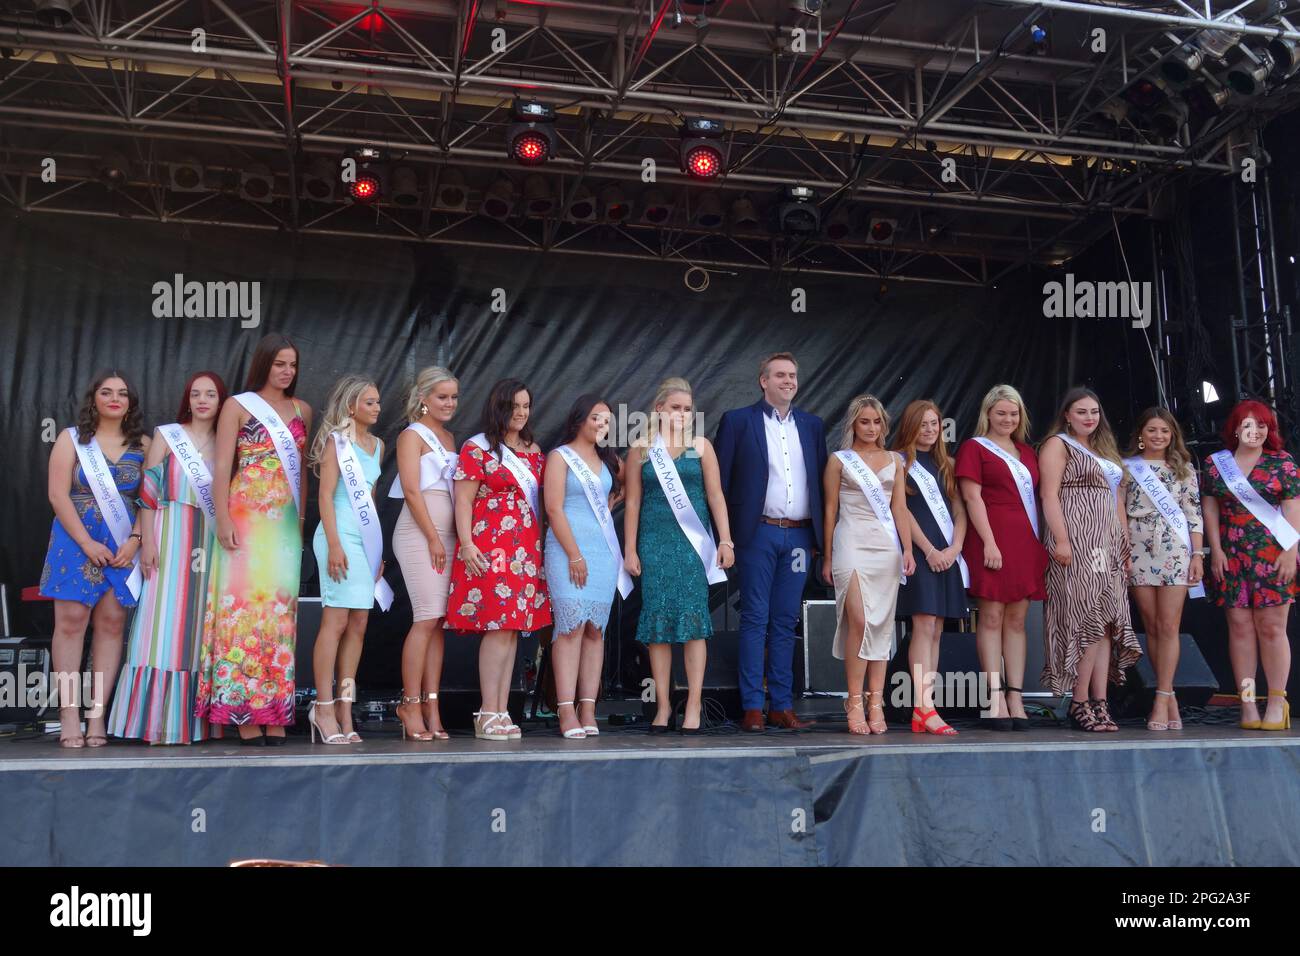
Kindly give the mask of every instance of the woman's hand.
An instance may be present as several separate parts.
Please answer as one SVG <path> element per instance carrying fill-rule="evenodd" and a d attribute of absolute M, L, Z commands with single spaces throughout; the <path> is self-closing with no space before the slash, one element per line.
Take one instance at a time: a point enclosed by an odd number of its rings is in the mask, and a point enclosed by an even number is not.
<path fill-rule="evenodd" d="M 1196 585 L 1202 583 L 1204 576 L 1204 564 L 1203 555 L 1198 552 L 1192 555 L 1189 567 L 1188 580 L 1189 585 Z"/>
<path fill-rule="evenodd" d="M 218 518 L 217 538 L 220 544 L 226 551 L 233 551 L 237 549 L 239 545 L 235 528 L 234 522 L 228 518 Z"/>
<path fill-rule="evenodd" d="M 341 582 L 346 578 L 348 570 L 348 561 L 345 553 L 341 545 L 328 545 L 327 571 L 330 578 L 337 582 Z"/>
<path fill-rule="evenodd" d="M 824 554 L 821 566 L 821 572 L 822 582 L 828 586 L 833 586 L 833 576 L 831 556 L 828 554 Z"/>
<path fill-rule="evenodd" d="M 994 570 L 998 570 L 1002 568 L 1003 560 L 1000 550 L 995 543 L 989 542 L 984 544 L 984 565 L 987 569 Z"/>
<path fill-rule="evenodd" d="M 92 541 L 82 549 L 89 560 L 97 567 L 101 568 L 111 565 L 115 557 L 114 552 L 106 546 L 98 542 Z"/>
<path fill-rule="evenodd" d="M 588 567 L 585 559 L 580 552 L 576 559 L 570 559 L 568 564 L 570 581 L 579 589 L 584 588 L 588 574 Z"/>
<path fill-rule="evenodd" d="M 902 571 L 904 576 L 912 576 L 916 570 L 916 564 L 914 556 L 910 548 L 902 554 Z"/>
<path fill-rule="evenodd" d="M 723 543 L 718 546 L 718 565 L 723 569 L 727 569 L 733 566 L 735 562 L 735 556 L 733 546 L 727 543 Z"/>
<path fill-rule="evenodd" d="M 380 567 L 375 577 L 375 582 L 378 583 L 380 579 L 382 579 L 386 566 L 386 561 L 382 560 L 381 561 Z"/>
<path fill-rule="evenodd" d="M 151 539 L 145 541 L 140 550 L 140 568 L 145 579 L 149 579 L 158 566 L 158 553 L 156 543 Z"/>
<path fill-rule="evenodd" d="M 428 548 L 431 564 L 436 573 L 441 574 L 445 573 L 447 564 L 447 555 L 446 550 L 439 537 L 436 535 L 428 541 Z"/>
<path fill-rule="evenodd" d="M 641 566 L 637 552 L 634 550 L 625 551 L 624 560 L 624 568 L 627 573 L 632 576 L 640 576 L 641 572 Z"/>
<path fill-rule="evenodd" d="M 120 547 L 109 563 L 112 568 L 123 569 L 131 566 L 140 545 L 140 539 L 135 537 L 129 537 L 126 543 Z"/>
<path fill-rule="evenodd" d="M 1053 559 L 1059 564 L 1066 568 L 1072 565 L 1072 551 L 1068 540 L 1061 540 L 1055 542 L 1052 554 Z"/>
<path fill-rule="evenodd" d="M 486 572 L 489 564 L 478 548 L 471 543 L 459 546 L 460 557 L 466 568 L 467 574 L 471 577 L 476 577 Z"/>
<path fill-rule="evenodd" d="M 947 552 L 933 547 L 930 552 L 925 556 L 926 563 L 930 570 L 936 573 L 940 573 L 946 569 L 948 565 L 945 564 L 944 557 Z"/>
<path fill-rule="evenodd" d="M 1284 588 L 1288 587 L 1296 579 L 1297 565 L 1297 553 L 1294 549 L 1280 553 L 1272 568 L 1277 574 L 1280 585 Z"/>
<path fill-rule="evenodd" d="M 1214 580 L 1220 584 L 1224 584 L 1226 573 L 1226 556 L 1222 549 L 1212 549 L 1211 554 L 1211 574 Z"/>

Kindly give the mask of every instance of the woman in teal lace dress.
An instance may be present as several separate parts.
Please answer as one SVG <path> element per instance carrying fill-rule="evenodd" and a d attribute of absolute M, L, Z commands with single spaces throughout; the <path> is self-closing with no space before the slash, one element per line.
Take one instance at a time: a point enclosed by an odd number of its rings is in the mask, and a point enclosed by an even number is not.
<path fill-rule="evenodd" d="M 661 385 L 651 414 L 651 440 L 633 445 L 625 472 L 627 487 L 625 510 L 625 567 L 631 575 L 641 577 L 642 607 L 636 638 L 648 646 L 658 709 L 650 732 L 666 732 L 672 712 L 670 693 L 672 644 L 683 644 L 688 684 L 688 696 L 681 729 L 685 733 L 698 732 L 707 638 L 712 635 L 706 560 L 725 570 L 735 562 L 715 451 L 707 439 L 692 434 L 693 405 L 689 383 L 679 378 L 670 378 Z M 650 458 L 651 447 L 663 445 L 703 533 L 703 559 L 682 528 Z M 710 514 L 721 538 L 714 551 Z"/>

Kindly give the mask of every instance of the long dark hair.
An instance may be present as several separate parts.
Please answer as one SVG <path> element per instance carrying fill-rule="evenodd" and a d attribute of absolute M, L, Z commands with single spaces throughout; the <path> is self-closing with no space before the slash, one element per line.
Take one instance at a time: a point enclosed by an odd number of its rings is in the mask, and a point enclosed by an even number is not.
<path fill-rule="evenodd" d="M 594 409 L 598 405 L 603 405 L 612 412 L 612 405 L 596 393 L 584 393 L 577 398 L 568 413 L 562 427 L 560 445 L 570 444 L 576 438 Z M 607 443 L 597 443 L 596 448 L 599 457 L 609 470 L 613 481 L 611 493 L 617 494 L 620 488 L 619 473 L 620 459 L 613 447 Z"/>
<path fill-rule="evenodd" d="M 513 402 L 515 394 L 520 391 L 528 392 L 530 406 L 532 397 L 531 392 L 522 380 L 515 378 L 508 378 L 499 381 L 493 386 L 485 402 L 482 415 L 482 430 L 488 442 L 489 450 L 496 449 L 499 458 L 503 457 L 502 449 L 513 412 Z M 531 411 L 529 421 L 519 433 L 520 440 L 529 445 L 533 442 Z"/>
<path fill-rule="evenodd" d="M 180 424 L 185 424 L 192 421 L 192 412 L 190 398 L 190 393 L 198 379 L 205 377 L 209 378 L 214 382 L 218 395 L 217 410 L 220 411 L 228 396 L 228 390 L 221 376 L 214 372 L 205 370 L 192 374 L 187 381 L 182 392 L 179 409 L 175 421 Z"/>
<path fill-rule="evenodd" d="M 245 385 L 245 391 L 258 391 L 266 385 L 276 355 L 283 349 L 293 349 L 296 361 L 300 364 L 301 360 L 298 348 L 288 337 L 280 333 L 268 333 L 259 342 L 254 352 Z M 295 369 L 294 377 L 290 384 L 284 391 L 285 396 L 293 398 L 301 367 Z"/>
<path fill-rule="evenodd" d="M 115 369 L 104 369 L 97 374 L 84 394 L 77 422 L 79 444 L 87 445 L 94 436 L 99 423 L 99 415 L 96 405 L 95 397 L 98 390 L 107 379 L 114 378 L 120 379 L 126 384 L 128 392 L 128 409 L 122 423 L 122 430 L 127 442 L 127 447 L 138 449 L 143 447 L 143 420 L 138 393 L 125 374 Z"/>
<path fill-rule="evenodd" d="M 1153 419 L 1159 419 L 1171 429 L 1171 441 L 1165 452 L 1165 460 L 1180 481 L 1186 479 L 1191 471 L 1191 454 L 1186 445 L 1180 424 L 1169 410 L 1158 406 L 1153 406 L 1146 409 L 1135 419 L 1132 434 L 1125 452 L 1126 457 L 1140 456 L 1142 449 L 1138 446 L 1145 426 Z"/>

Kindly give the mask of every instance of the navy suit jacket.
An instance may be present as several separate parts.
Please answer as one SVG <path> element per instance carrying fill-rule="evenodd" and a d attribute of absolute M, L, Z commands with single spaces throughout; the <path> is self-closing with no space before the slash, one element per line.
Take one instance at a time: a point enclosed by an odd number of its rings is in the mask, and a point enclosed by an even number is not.
<path fill-rule="evenodd" d="M 722 489 L 727 502 L 732 536 L 738 549 L 747 546 L 754 537 L 762 515 L 767 489 L 769 460 L 763 417 L 771 407 L 763 398 L 753 405 L 728 411 L 722 417 L 714 442 L 720 468 Z M 796 408 L 792 409 L 802 449 L 808 481 L 808 501 L 817 547 L 824 550 L 822 480 L 828 457 L 824 425 L 822 418 Z"/>

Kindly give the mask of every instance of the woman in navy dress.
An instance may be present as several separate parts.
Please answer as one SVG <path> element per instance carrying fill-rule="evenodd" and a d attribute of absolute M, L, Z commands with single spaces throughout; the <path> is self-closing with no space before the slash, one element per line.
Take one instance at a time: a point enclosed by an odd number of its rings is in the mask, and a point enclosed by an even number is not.
<path fill-rule="evenodd" d="M 595 710 L 603 663 L 603 636 L 613 602 L 619 567 L 583 486 L 558 447 L 547 458 L 544 496 L 549 527 L 545 538 L 545 566 L 554 617 L 553 657 L 560 729 L 566 739 L 579 739 L 599 734 Z M 579 457 L 597 478 L 606 506 L 618 498 L 620 459 L 604 440 L 610 428 L 611 407 L 593 394 L 579 396 L 566 419 L 560 446 Z"/>
<path fill-rule="evenodd" d="M 39 594 L 54 600 L 55 624 L 52 646 L 53 665 L 60 696 L 60 745 L 71 748 L 106 745 L 106 707 L 120 666 L 127 610 L 137 602 L 128 585 L 141 539 L 136 501 L 143 465 L 150 441 L 144 434 L 138 395 L 119 372 L 108 371 L 98 374 L 83 398 L 76 427 L 59 434 L 49 461 L 48 496 L 55 513 Z M 93 443 L 103 455 L 133 525 L 126 541 L 116 541 L 99 507 L 87 477 L 79 463 L 76 443 L 86 447 Z M 87 625 L 93 623 L 91 684 L 84 736 L 80 727 L 80 669 Z"/>
<path fill-rule="evenodd" d="M 912 522 L 911 537 L 916 569 L 906 586 L 900 587 L 895 616 L 912 620 L 909 662 L 913 683 L 912 731 L 943 735 L 957 734 L 939 715 L 934 705 L 933 681 L 938 671 L 940 639 L 946 618 L 966 618 L 969 608 L 960 562 L 967 524 L 966 512 L 956 486 L 954 467 L 942 435 L 942 413 L 932 400 L 911 401 L 903 413 L 893 447 L 905 456 L 907 467 L 907 503 Z M 915 474 L 918 467 L 924 470 L 952 521 L 951 539 L 941 528 Z"/>

